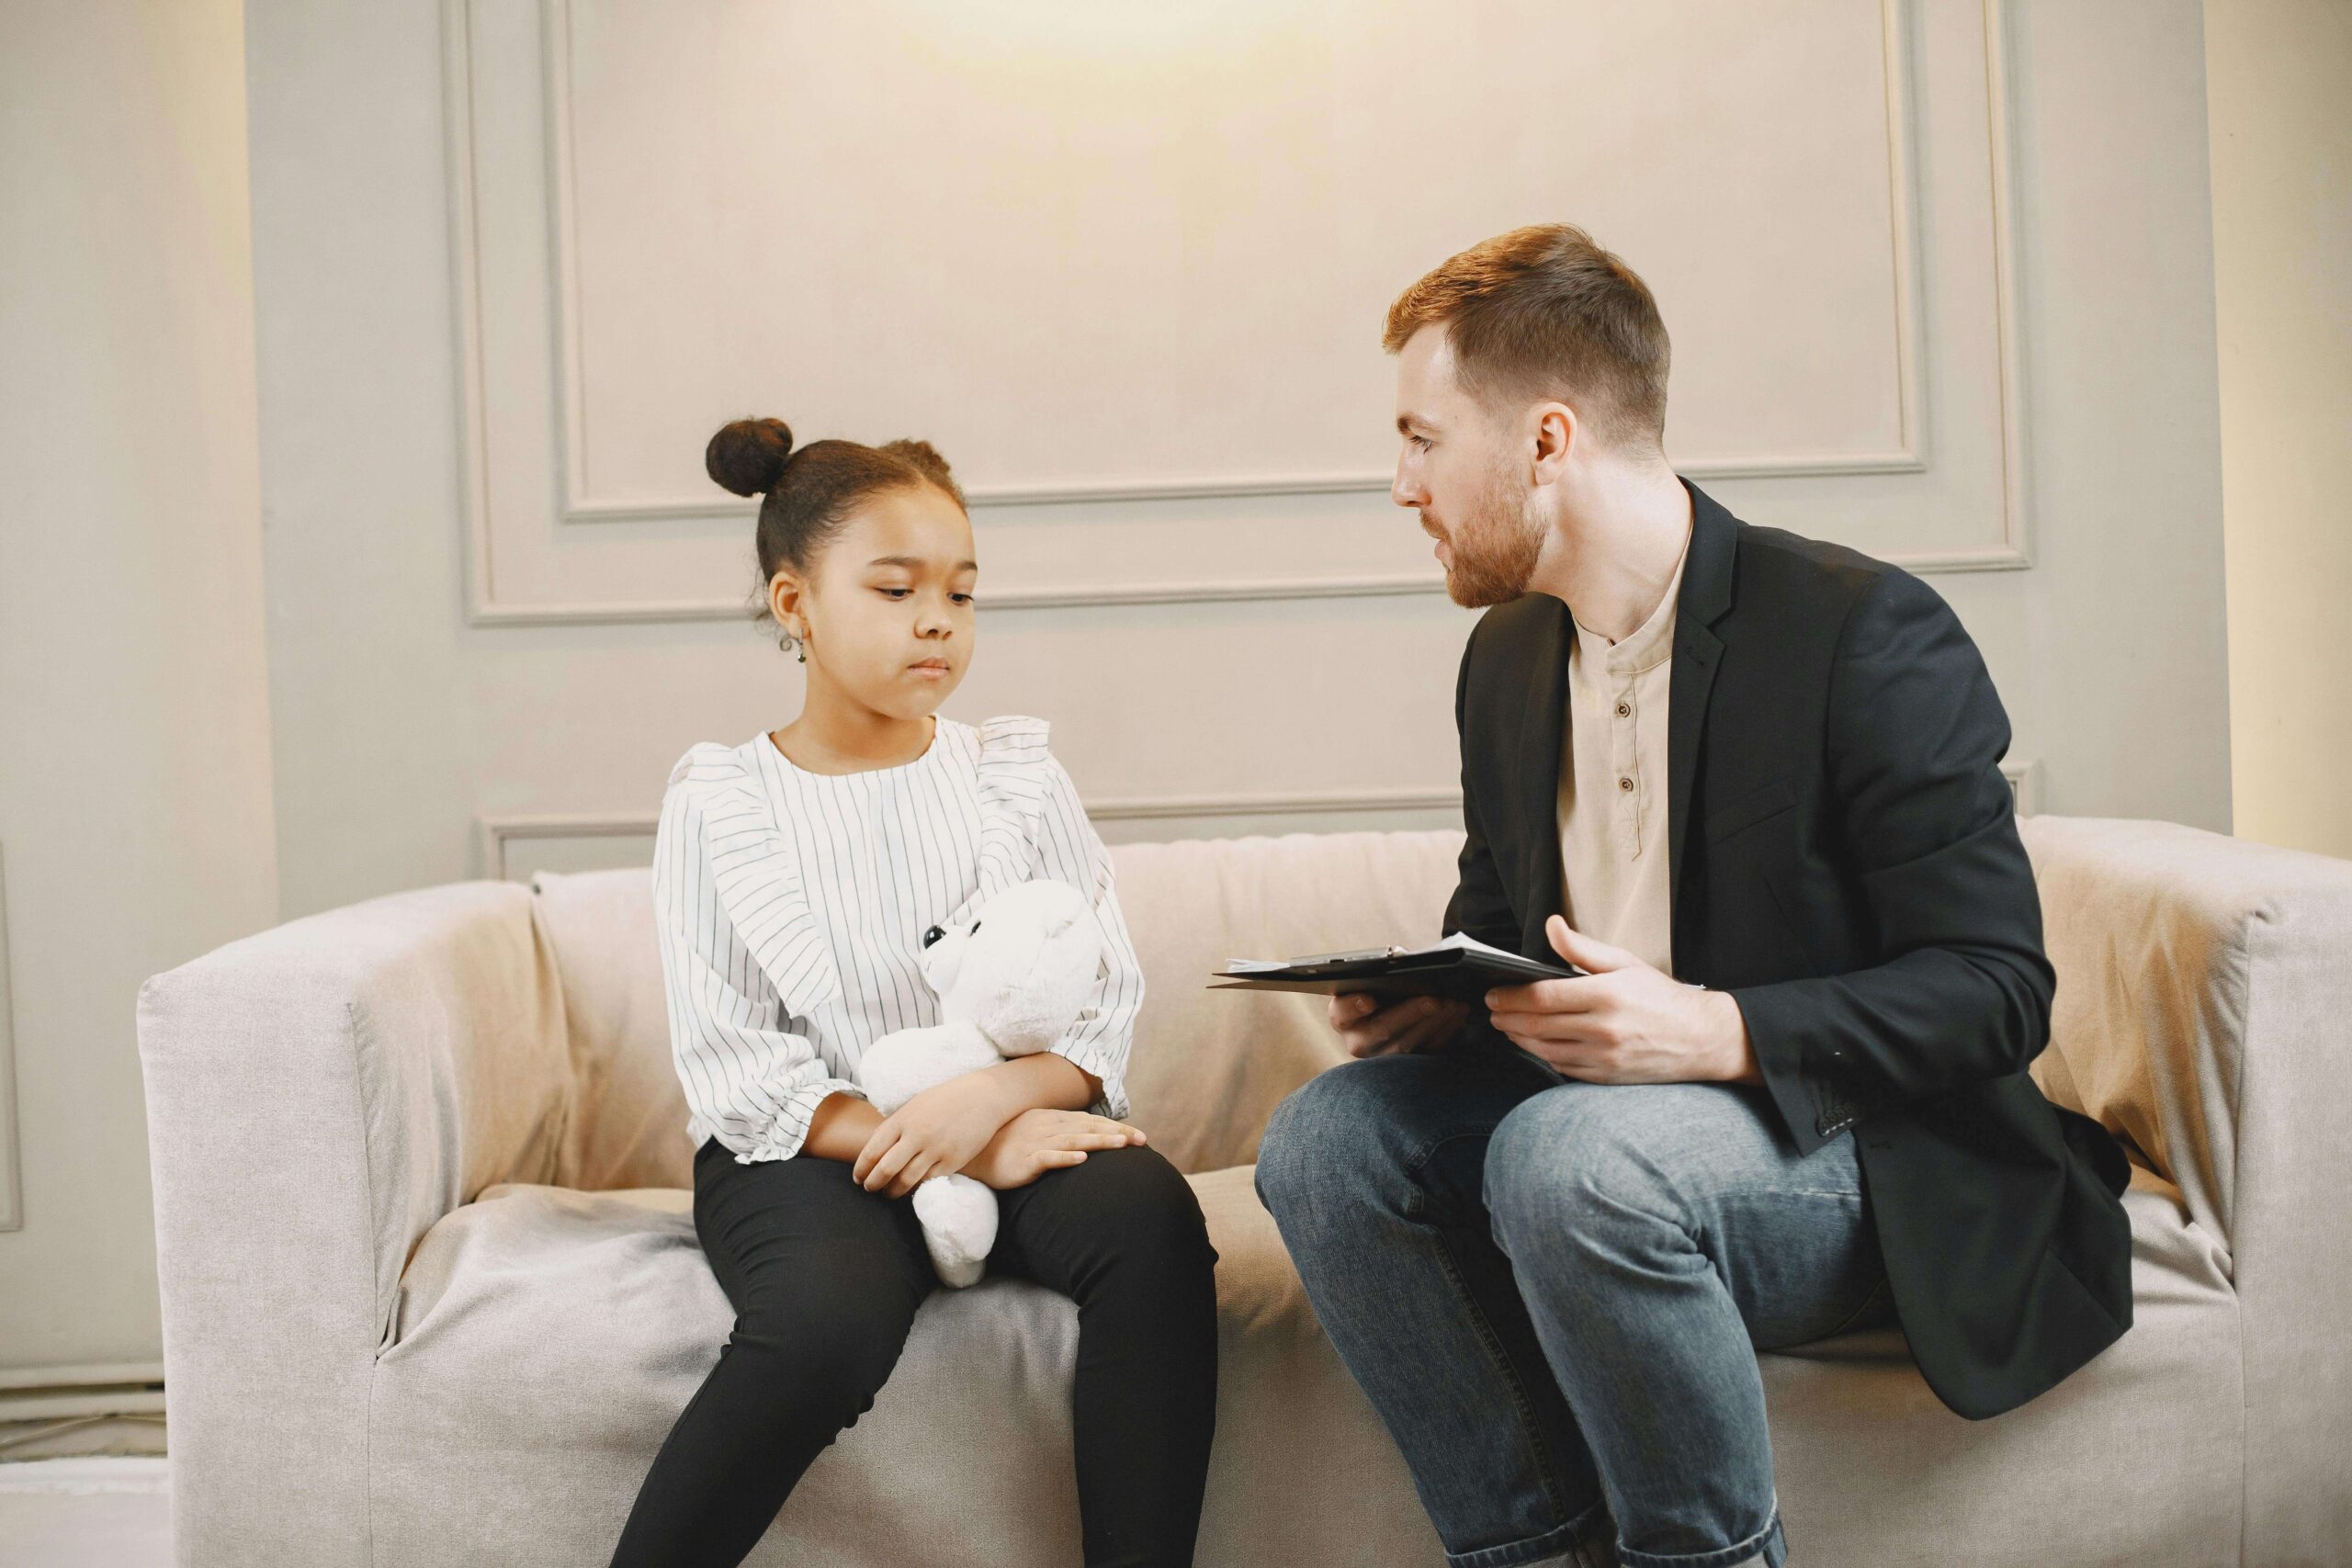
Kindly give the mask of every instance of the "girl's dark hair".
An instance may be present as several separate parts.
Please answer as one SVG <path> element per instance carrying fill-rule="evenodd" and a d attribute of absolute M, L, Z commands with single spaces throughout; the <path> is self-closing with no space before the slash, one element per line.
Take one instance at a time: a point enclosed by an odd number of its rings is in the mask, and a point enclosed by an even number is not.
<path fill-rule="evenodd" d="M 823 439 L 795 448 L 789 426 L 775 418 L 731 421 L 714 434 L 706 450 L 706 468 L 711 479 L 738 496 L 763 496 L 757 522 L 756 547 L 761 580 L 756 592 L 762 617 L 766 615 L 766 584 L 784 565 L 805 571 L 864 499 L 888 490 L 930 483 L 964 506 L 965 499 L 944 458 L 925 441 L 899 439 L 876 447 L 846 440 Z"/>

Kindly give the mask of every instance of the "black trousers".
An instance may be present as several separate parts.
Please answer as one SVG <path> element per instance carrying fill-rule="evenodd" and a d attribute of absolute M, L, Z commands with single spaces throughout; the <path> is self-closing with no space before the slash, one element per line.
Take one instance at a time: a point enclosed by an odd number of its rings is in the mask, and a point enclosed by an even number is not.
<path fill-rule="evenodd" d="M 865 1192 L 842 1162 L 810 1156 L 743 1165 L 711 1140 L 695 1156 L 696 1234 L 738 1318 L 717 1364 L 679 1417 L 647 1475 L 612 1560 L 615 1568 L 737 1564 L 753 1548 L 813 1458 L 867 1409 L 899 1358 L 917 1308 L 937 1285 L 910 1203 Z M 990 1271 L 1027 1278 L 1072 1298 L 1080 1310 L 1072 1427 L 1085 1557 L 1089 1568 L 1182 1568 L 1192 1561 L 1215 1418 L 1216 1349 L 1214 1254 L 1193 1190 L 1157 1150 L 1134 1146 L 1091 1153 L 1088 1160 L 1000 1194 L 1001 1220 Z"/>

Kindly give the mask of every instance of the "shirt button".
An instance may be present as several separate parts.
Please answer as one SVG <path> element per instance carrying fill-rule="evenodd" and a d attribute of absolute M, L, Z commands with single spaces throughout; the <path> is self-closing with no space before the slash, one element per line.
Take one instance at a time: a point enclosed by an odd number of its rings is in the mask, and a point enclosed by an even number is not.
<path fill-rule="evenodd" d="M 1631 792 L 1634 787 L 1634 781 L 1629 777 L 1621 777 L 1618 783 L 1622 792 Z"/>
<path fill-rule="evenodd" d="M 1629 716 L 1632 711 L 1628 704 L 1621 702 L 1616 705 L 1615 711 L 1616 716 L 1621 718 Z"/>

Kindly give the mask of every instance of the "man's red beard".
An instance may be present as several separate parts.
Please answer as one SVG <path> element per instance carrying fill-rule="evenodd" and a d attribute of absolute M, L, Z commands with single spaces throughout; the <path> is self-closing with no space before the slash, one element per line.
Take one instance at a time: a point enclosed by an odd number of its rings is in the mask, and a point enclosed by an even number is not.
<path fill-rule="evenodd" d="M 1478 491 L 1445 537 L 1452 557 L 1446 585 L 1451 600 L 1463 607 L 1481 608 L 1515 600 L 1526 592 L 1540 554 L 1544 530 L 1527 515 L 1523 501 L 1498 473 Z"/>

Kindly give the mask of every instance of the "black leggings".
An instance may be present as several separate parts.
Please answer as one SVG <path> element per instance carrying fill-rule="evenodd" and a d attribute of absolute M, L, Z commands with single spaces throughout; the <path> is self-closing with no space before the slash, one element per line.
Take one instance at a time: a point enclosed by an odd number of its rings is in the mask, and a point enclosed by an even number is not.
<path fill-rule="evenodd" d="M 811 1156 L 742 1165 L 713 1140 L 695 1156 L 696 1234 L 738 1318 L 718 1362 L 676 1422 L 647 1475 L 612 1560 L 614 1567 L 737 1564 L 753 1548 L 813 1458 L 866 1410 L 897 1361 L 917 1309 L 937 1284 L 910 1203 L 865 1192 L 844 1163 Z M 1072 1428 L 1085 1559 L 1091 1568 L 1182 1568 L 1192 1562 L 1215 1419 L 1216 1350 L 1214 1253 L 1192 1188 L 1155 1149 L 1133 1146 L 1091 1152 L 1087 1160 L 1000 1194 L 1001 1220 L 990 1270 L 1029 1279 L 1072 1298 L 1080 1310 Z"/>

